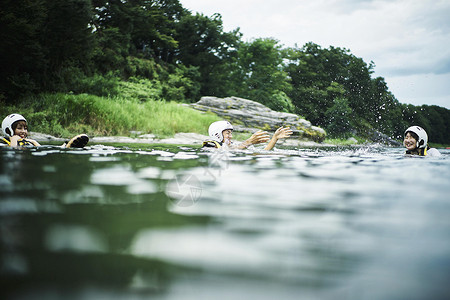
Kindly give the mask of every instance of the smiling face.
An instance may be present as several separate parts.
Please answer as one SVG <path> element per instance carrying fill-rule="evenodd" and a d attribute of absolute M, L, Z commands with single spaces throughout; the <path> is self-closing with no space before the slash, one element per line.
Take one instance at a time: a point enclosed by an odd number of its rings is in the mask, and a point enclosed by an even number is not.
<path fill-rule="evenodd" d="M 26 138 L 28 134 L 28 127 L 26 122 L 24 121 L 18 121 L 17 124 L 13 124 L 14 131 L 14 135 L 20 136 L 22 138 Z"/>
<path fill-rule="evenodd" d="M 222 134 L 224 138 L 223 142 L 228 145 L 231 144 L 232 136 L 232 130 L 228 129 L 223 131 L 222 130 Z"/>
<path fill-rule="evenodd" d="M 414 137 L 410 132 L 407 132 L 407 134 L 405 136 L 403 144 L 407 149 L 407 150 L 411 151 L 415 149 L 416 149 L 417 141 Z"/>

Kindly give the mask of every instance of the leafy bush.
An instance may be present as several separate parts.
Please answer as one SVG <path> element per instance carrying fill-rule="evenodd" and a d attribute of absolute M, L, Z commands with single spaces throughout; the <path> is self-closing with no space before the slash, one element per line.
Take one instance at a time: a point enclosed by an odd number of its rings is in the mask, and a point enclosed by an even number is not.
<path fill-rule="evenodd" d="M 119 84 L 118 91 L 121 97 L 128 99 L 136 99 L 142 101 L 157 100 L 161 100 L 163 97 L 163 90 L 162 83 L 157 80 L 152 80 L 141 78 L 132 77 L 125 81 L 121 81 Z"/>
<path fill-rule="evenodd" d="M 80 80 L 76 82 L 75 81 L 70 90 L 77 94 L 84 93 L 100 96 L 114 96 L 119 93 L 118 89 L 119 81 L 117 76 L 116 76 L 111 72 L 106 75 L 102 75 L 96 74 L 92 76 L 88 77 L 82 76 Z"/>

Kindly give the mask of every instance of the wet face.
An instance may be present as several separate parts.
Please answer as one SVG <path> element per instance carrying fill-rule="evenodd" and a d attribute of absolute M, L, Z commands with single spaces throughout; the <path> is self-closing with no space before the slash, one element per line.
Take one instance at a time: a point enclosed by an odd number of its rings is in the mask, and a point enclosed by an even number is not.
<path fill-rule="evenodd" d="M 417 140 L 408 132 L 405 136 L 404 141 L 404 145 L 407 149 L 408 150 L 412 151 L 412 150 L 416 149 Z"/>
<path fill-rule="evenodd" d="M 228 145 L 231 144 L 232 136 L 232 130 L 228 129 L 223 131 L 222 132 L 224 138 L 223 142 Z"/>
<path fill-rule="evenodd" d="M 14 135 L 20 136 L 22 138 L 26 138 L 28 133 L 28 127 L 26 122 L 24 121 L 18 121 L 17 124 L 18 125 L 14 124 L 16 126 L 14 130 Z"/>

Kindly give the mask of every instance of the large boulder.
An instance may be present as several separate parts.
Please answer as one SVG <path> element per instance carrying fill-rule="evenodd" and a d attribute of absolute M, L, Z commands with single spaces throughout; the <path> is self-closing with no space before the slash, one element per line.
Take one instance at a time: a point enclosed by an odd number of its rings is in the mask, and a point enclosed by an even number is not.
<path fill-rule="evenodd" d="M 325 139 L 326 133 L 323 129 L 312 125 L 309 121 L 301 118 L 296 114 L 274 111 L 260 103 L 251 100 L 235 97 L 222 98 L 212 97 L 203 97 L 196 103 L 188 105 L 195 109 L 206 112 L 212 112 L 226 120 L 232 122 L 235 131 L 242 132 L 252 132 L 258 129 L 273 131 L 283 125 L 290 126 L 296 136 L 300 138 L 321 142 Z"/>

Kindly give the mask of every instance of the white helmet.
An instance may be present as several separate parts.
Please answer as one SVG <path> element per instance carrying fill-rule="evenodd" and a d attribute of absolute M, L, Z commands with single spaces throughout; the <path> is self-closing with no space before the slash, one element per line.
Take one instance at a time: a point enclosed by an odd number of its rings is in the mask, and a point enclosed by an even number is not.
<path fill-rule="evenodd" d="M 23 121 L 27 122 L 27 121 L 22 115 L 13 113 L 15 114 L 11 114 L 6 117 L 5 118 L 2 123 L 2 130 L 4 135 L 12 137 L 14 135 L 14 131 L 12 127 L 13 124 L 18 121 Z"/>
<path fill-rule="evenodd" d="M 233 130 L 233 127 L 230 122 L 226 121 L 217 121 L 210 124 L 208 132 L 209 132 L 209 136 L 213 138 L 218 140 L 219 142 L 223 142 L 224 137 L 223 136 L 222 132 L 225 130 Z"/>
<path fill-rule="evenodd" d="M 418 126 L 412 126 L 408 128 L 405 131 L 404 135 L 406 136 L 407 132 L 411 132 L 416 134 L 418 136 L 416 146 L 418 148 L 425 148 L 427 145 L 428 141 L 428 137 L 426 131 L 422 128 Z"/>

